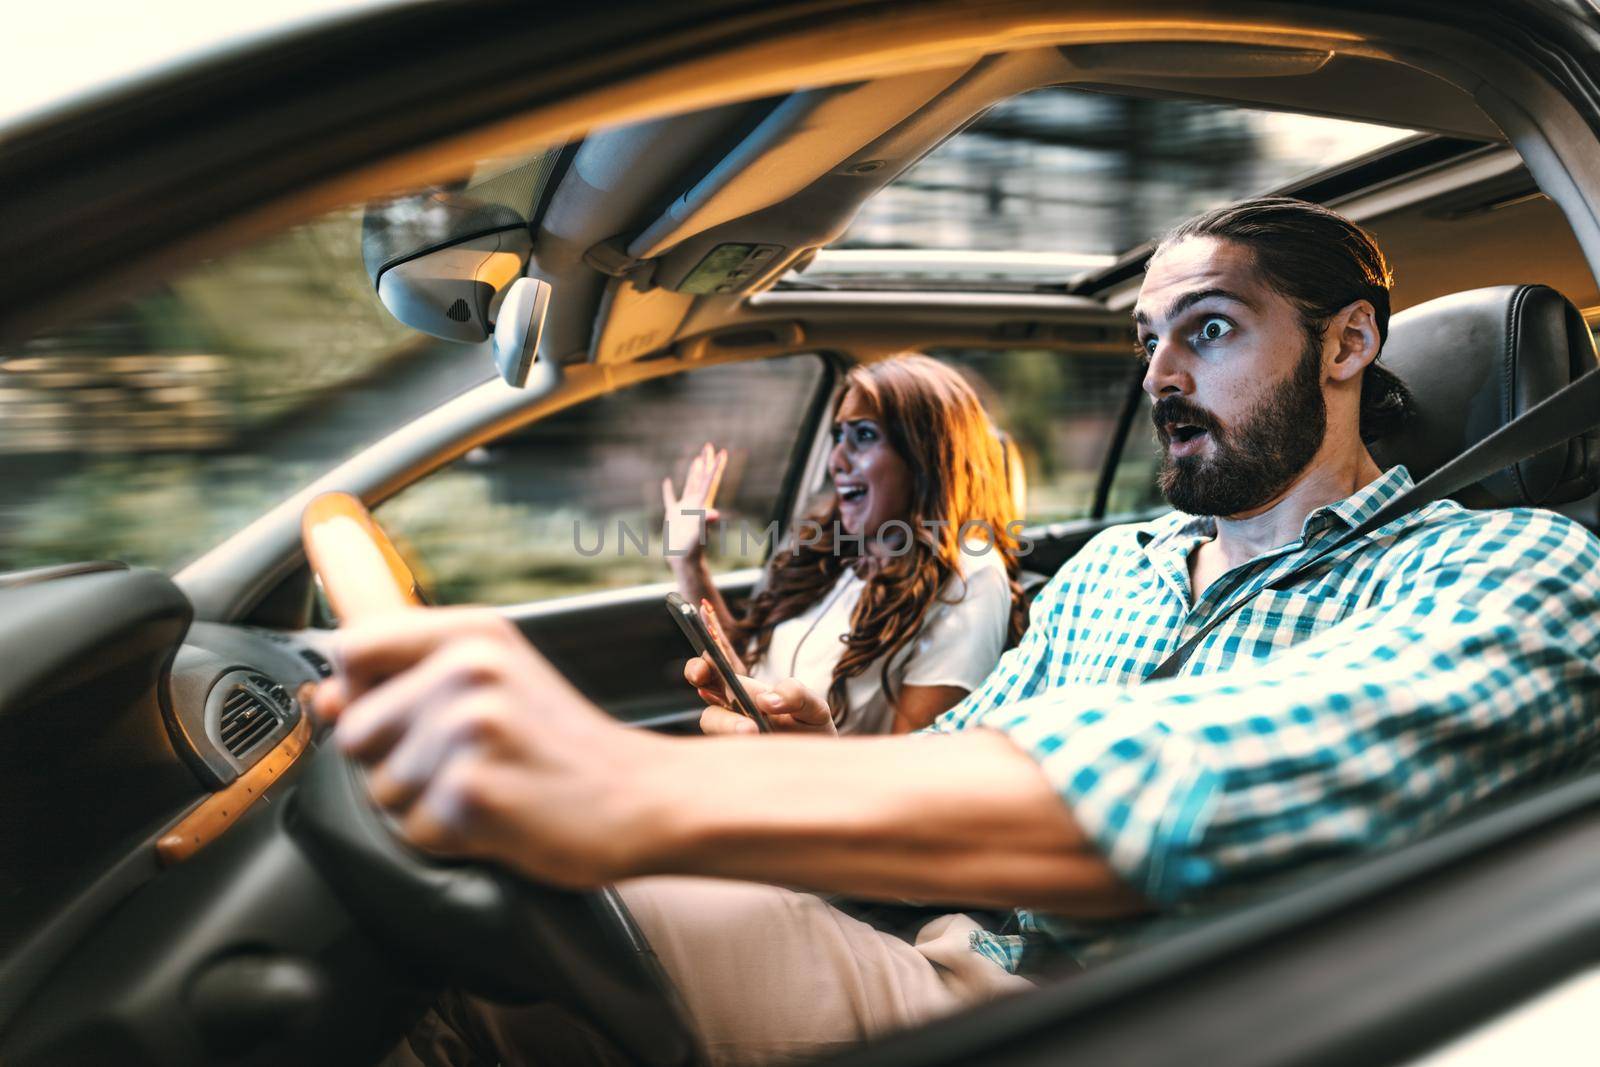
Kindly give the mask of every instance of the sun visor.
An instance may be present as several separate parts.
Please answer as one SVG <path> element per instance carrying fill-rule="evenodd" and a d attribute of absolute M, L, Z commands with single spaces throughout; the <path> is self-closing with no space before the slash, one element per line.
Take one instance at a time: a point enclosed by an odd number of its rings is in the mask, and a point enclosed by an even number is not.
<path fill-rule="evenodd" d="M 660 350 L 674 339 L 694 305 L 696 296 L 659 288 L 641 291 L 626 281 L 613 279 L 608 286 L 597 321 L 601 324 L 596 333 L 590 357 L 594 363 L 620 363 L 642 358 Z"/>
<path fill-rule="evenodd" d="M 719 225 L 778 204 L 800 192 L 909 117 L 963 76 L 969 66 L 922 72 L 864 83 L 798 92 L 790 96 L 733 149 L 709 174 L 671 204 L 670 208 L 628 245 L 627 255 L 635 260 L 655 258 L 682 241 Z"/>

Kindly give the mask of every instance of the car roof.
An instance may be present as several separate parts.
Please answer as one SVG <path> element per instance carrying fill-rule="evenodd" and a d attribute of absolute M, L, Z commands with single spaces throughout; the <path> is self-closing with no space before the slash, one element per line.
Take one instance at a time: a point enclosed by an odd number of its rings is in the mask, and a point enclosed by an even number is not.
<path fill-rule="evenodd" d="M 1249 39 L 1221 23 L 1166 29 L 1167 39 L 1020 46 L 939 63 L 934 57 L 903 60 L 872 76 L 836 66 L 811 86 L 604 128 L 574 131 L 566 168 L 537 220 L 533 267 L 557 292 L 540 350 L 549 360 L 611 362 L 649 357 L 707 333 L 734 329 L 756 310 L 749 300 L 834 239 L 867 200 L 990 105 L 1043 86 L 1070 85 L 1134 96 L 1190 99 L 1400 124 L 1456 146 L 1498 143 L 1503 135 L 1466 91 L 1419 69 L 1287 25 Z M 47 312 L 54 295 L 39 264 L 60 259 L 66 275 L 98 253 L 115 263 L 149 254 L 133 236 L 119 249 L 83 236 L 111 233 L 109 218 L 83 219 L 80 226 L 39 225 L 50 216 L 19 207 L 0 230 L 15 255 L 0 255 L 0 271 L 16 271 L 17 294 L 0 325 L 13 328 Z M 52 162 L 67 167 L 66 153 L 47 151 L 121 121 L 159 96 L 170 102 L 177 86 L 224 77 L 215 63 L 157 78 L 160 86 L 108 97 L 32 125 L 13 142 L 18 188 Z M 718 248 L 743 246 L 776 251 L 724 293 L 693 293 L 695 273 Z M 440 5 L 428 3 L 345 20 L 351 33 L 374 35 L 395 26 L 420 40 L 425 23 L 437 31 Z M 1136 248 L 1131 260 L 1073 284 L 1071 292 L 1119 308 L 1116 286 L 1138 273 Z M 299 60 L 292 33 L 250 45 L 247 51 L 261 67 Z M 419 99 L 395 96 L 396 123 L 416 111 Z M 138 202 L 149 233 L 159 213 L 148 197 Z M 458 156 L 428 163 L 438 175 L 465 165 Z M 1401 176 L 1379 169 L 1361 176 L 1376 187 Z M 126 206 L 107 196 L 92 201 L 106 215 Z M 497 70 L 485 60 L 472 73 L 490 82 Z M 461 55 L 428 55 L 428 62 L 470 62 Z M 87 246 L 75 261 L 63 246 L 75 241 Z M 154 148 L 144 153 L 153 172 L 162 161 Z M 500 27 L 480 21 L 484 42 Z M 127 200 L 139 190 L 131 167 Z M 190 191 L 197 214 L 205 190 Z M 196 228 L 180 216 L 170 228 Z M 327 192 L 311 204 L 333 206 Z M 825 300 L 811 314 L 826 315 Z"/>

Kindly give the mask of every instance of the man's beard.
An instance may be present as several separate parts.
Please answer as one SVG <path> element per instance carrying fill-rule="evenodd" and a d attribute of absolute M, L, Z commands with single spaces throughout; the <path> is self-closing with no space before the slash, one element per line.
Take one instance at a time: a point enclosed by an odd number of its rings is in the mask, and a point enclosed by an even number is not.
<path fill-rule="evenodd" d="M 1151 408 L 1164 458 L 1157 483 L 1165 499 L 1179 511 L 1200 516 L 1229 516 L 1252 510 L 1277 496 L 1309 463 L 1320 447 L 1326 431 L 1326 403 L 1320 387 L 1321 340 L 1310 336 L 1290 377 L 1271 388 L 1234 427 L 1224 429 L 1210 413 L 1177 396 L 1160 398 Z M 1161 426 L 1171 423 L 1187 423 L 1206 429 L 1213 443 L 1212 455 L 1171 457 L 1168 438 Z"/>

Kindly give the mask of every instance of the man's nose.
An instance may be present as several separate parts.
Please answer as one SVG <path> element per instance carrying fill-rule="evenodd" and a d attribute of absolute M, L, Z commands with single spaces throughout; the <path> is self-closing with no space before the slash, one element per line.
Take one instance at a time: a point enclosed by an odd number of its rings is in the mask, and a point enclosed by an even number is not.
<path fill-rule="evenodd" d="M 1164 339 L 1159 341 L 1151 354 L 1142 383 L 1144 391 L 1153 399 L 1171 395 L 1188 395 L 1194 391 L 1194 383 L 1180 346 Z"/>

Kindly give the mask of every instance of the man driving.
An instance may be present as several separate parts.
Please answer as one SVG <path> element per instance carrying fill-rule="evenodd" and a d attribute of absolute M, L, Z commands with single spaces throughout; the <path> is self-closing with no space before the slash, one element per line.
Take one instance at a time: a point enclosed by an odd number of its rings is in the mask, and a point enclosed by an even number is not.
<path fill-rule="evenodd" d="M 1302 201 L 1268 197 L 1204 213 L 1167 234 L 1151 257 L 1134 314 L 1172 515 L 1102 532 L 1061 569 L 1033 605 L 1028 634 L 976 691 L 919 735 L 837 739 L 821 699 L 788 682 L 756 696 L 790 736 L 756 737 L 733 711 L 708 708 L 705 739 L 673 739 L 624 728 L 586 701 L 500 617 L 480 611 L 420 611 L 354 627 L 340 638 L 344 673 L 318 693 L 317 710 L 339 719 L 335 740 L 368 768 L 371 794 L 418 847 L 500 863 L 537 880 L 579 889 L 616 882 L 675 982 L 715 1062 L 755 1062 L 823 1051 L 1020 988 L 1030 952 L 1093 956 L 1149 918 L 1308 863 L 1411 841 L 1479 802 L 1590 757 L 1600 733 L 1600 541 L 1563 516 L 1527 508 L 1476 512 L 1445 501 L 1416 510 L 1339 550 L 1333 565 L 1267 589 L 1412 485 L 1405 468 L 1379 469 L 1365 445 L 1406 416 L 1406 390 L 1375 363 L 1388 330 L 1390 271 L 1372 237 L 1334 212 Z M 907 939 L 873 928 L 803 890 L 952 906 Z M 1255 593 L 1208 634 L 1172 678 L 1145 678 L 1215 616 Z M 961 907 L 1020 909 L 1004 930 L 983 929 Z M 692 660 L 687 678 L 715 696 L 708 670 Z"/>

